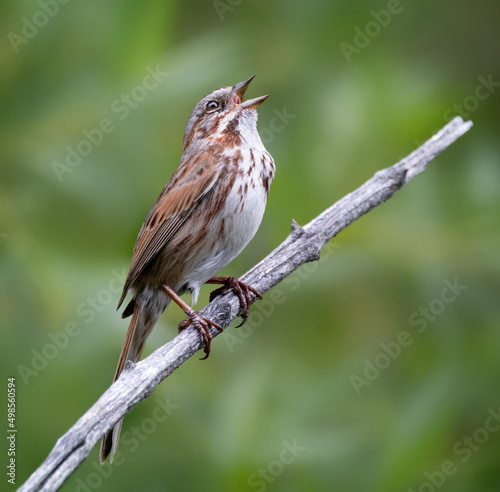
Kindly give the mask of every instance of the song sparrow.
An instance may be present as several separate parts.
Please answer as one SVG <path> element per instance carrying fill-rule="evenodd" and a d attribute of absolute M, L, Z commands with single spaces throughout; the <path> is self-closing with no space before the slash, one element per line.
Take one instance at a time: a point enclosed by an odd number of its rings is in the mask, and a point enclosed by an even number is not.
<path fill-rule="evenodd" d="M 180 330 L 192 323 L 199 331 L 204 342 L 205 359 L 209 355 L 211 337 L 208 324 L 222 330 L 216 323 L 201 317 L 178 296 L 189 291 L 192 305 L 196 303 L 200 288 L 205 283 L 223 283 L 223 287 L 213 292 L 211 297 L 232 288 L 240 299 L 240 316 L 246 321 L 251 292 L 260 297 L 257 291 L 232 277 L 212 277 L 240 253 L 256 233 L 262 219 L 270 186 L 275 170 L 273 159 L 264 147 L 257 130 L 257 108 L 268 96 L 263 96 L 243 102 L 243 97 L 253 76 L 232 87 L 222 87 L 205 96 L 195 107 L 187 122 L 180 165 L 168 182 L 147 217 L 139 233 L 134 250 L 131 265 L 118 306 L 122 304 L 130 289 L 133 293 L 133 298 L 124 310 L 122 317 L 132 316 L 118 363 L 114 379 L 118 378 L 128 360 L 136 362 L 151 331 L 171 300 L 177 303 L 187 315 L 187 320 L 179 324 Z M 117 447 L 122 420 L 103 437 L 100 454 L 101 463 L 111 454 L 111 462 Z"/>

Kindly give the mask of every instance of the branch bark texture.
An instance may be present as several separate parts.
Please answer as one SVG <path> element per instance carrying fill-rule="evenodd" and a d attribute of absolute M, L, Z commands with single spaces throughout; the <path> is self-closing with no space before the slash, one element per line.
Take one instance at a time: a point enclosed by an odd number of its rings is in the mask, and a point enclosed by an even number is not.
<path fill-rule="evenodd" d="M 423 171 L 431 160 L 471 128 L 473 122 L 464 122 L 461 117 L 456 117 L 425 143 L 393 166 L 379 171 L 359 188 L 345 196 L 301 228 L 294 220 L 291 232 L 284 242 L 240 279 L 264 294 L 303 264 L 318 259 L 323 245 L 357 219 L 388 199 L 416 175 Z M 46 459 L 19 490 L 23 492 L 34 491 L 56 491 L 76 468 L 84 461 L 100 438 L 123 416 L 139 402 L 149 396 L 157 385 L 202 347 L 202 341 L 196 329 L 190 327 L 142 361 L 134 365 L 130 364 L 116 382 L 112 384 L 92 407 L 59 439 Z M 212 302 L 200 312 L 202 316 L 207 317 L 225 328 L 239 313 L 239 302 L 237 297 L 230 291 Z M 218 332 L 212 327 L 212 336 L 216 336 Z"/>

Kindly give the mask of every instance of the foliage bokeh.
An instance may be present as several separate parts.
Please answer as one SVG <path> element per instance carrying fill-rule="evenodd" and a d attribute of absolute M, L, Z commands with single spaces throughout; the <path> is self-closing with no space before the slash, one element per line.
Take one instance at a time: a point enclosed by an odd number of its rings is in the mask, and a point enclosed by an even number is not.
<path fill-rule="evenodd" d="M 499 413 L 499 327 L 500 111 L 499 4 L 493 0 L 355 2 L 339 1 L 228 1 L 72 2 L 9 0 L 0 6 L 2 41 L 0 80 L 1 91 L 0 266 L 2 331 L 0 366 L 5 377 L 17 376 L 17 484 L 21 484 L 42 461 L 57 440 L 110 384 L 127 325 L 115 311 L 119 281 L 128 267 L 135 237 L 152 203 L 179 161 L 184 124 L 195 102 L 216 87 L 233 84 L 256 72 L 248 97 L 272 94 L 260 110 L 259 127 L 278 166 L 265 217 L 256 238 L 225 271 L 239 276 L 286 237 L 292 218 L 303 224 L 340 197 L 415 148 L 458 112 L 474 121 L 474 128 L 404 189 L 333 240 L 321 264 L 306 266 L 280 288 L 282 302 L 256 306 L 247 328 L 233 329 L 215 341 L 209 361 L 190 360 L 126 417 L 123 430 L 143 429 L 120 446 L 124 466 L 99 468 L 97 447 L 62 490 L 250 490 L 367 491 L 436 490 L 429 478 L 449 460 L 456 466 L 439 490 L 486 492 L 500 487 L 500 432 L 480 433 L 490 412 Z M 77 166 L 58 179 L 53 162 L 65 163 L 68 147 L 75 148 L 106 117 L 115 125 Z M 402 332 L 409 332 L 414 342 L 357 392 L 351 375 L 362 376 L 369 364 L 384 362 L 382 345 L 396 341 Z M 118 114 L 115 101 L 140 86 L 147 72 L 158 68 L 169 74 L 129 110 Z M 146 354 L 174 336 L 182 312 L 171 306 L 147 342 Z M 29 39 L 16 45 L 12 40 L 44 5 L 56 3 L 58 11 Z M 278 474 L 283 443 L 295 441 L 305 449 Z M 438 303 L 447 281 L 467 286 L 451 303 Z M 150 423 L 159 402 L 170 402 L 173 409 L 165 421 Z M 399 4 L 399 10 L 376 27 L 374 14 Z M 465 436 L 473 436 L 470 454 L 457 452 Z M 422 324 L 421 308 L 437 312 Z M 269 479 L 254 480 L 267 467 Z M 344 42 L 357 49 L 346 57 Z M 208 299 L 208 289 L 202 292 L 199 307 Z M 64 338 L 68 322 L 77 328 Z M 56 339 L 63 348 L 49 352 Z"/>

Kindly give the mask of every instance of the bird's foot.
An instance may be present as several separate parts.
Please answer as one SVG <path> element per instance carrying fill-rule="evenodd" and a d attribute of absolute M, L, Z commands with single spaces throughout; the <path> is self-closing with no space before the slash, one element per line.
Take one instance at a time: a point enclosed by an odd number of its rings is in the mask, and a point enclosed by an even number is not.
<path fill-rule="evenodd" d="M 178 326 L 180 332 L 185 329 L 192 324 L 196 328 L 200 334 L 203 340 L 204 344 L 204 350 L 205 356 L 199 360 L 206 360 L 210 353 L 212 336 L 210 332 L 209 326 L 215 327 L 219 332 L 219 333 L 223 331 L 220 325 L 206 318 L 201 317 L 197 312 L 191 309 L 189 312 L 186 312 L 187 318 L 186 320 L 180 322 Z"/>
<path fill-rule="evenodd" d="M 221 326 L 211 320 L 202 317 L 179 297 L 170 287 L 164 284 L 161 287 L 164 292 L 175 302 L 179 305 L 186 315 L 187 319 L 179 323 L 178 327 L 180 332 L 192 324 L 197 329 L 201 336 L 204 343 L 204 350 L 205 356 L 199 360 L 206 360 L 210 353 L 212 336 L 210 332 L 209 325 L 214 326 L 219 332 L 219 333 L 223 331 Z"/>
<path fill-rule="evenodd" d="M 249 312 L 249 307 L 252 301 L 250 293 L 253 293 L 257 298 L 262 299 L 261 295 L 257 290 L 234 277 L 222 276 L 224 277 L 214 277 L 208 280 L 206 283 L 212 283 L 223 284 L 223 286 L 213 291 L 210 295 L 210 302 L 216 297 L 225 293 L 227 290 L 232 289 L 238 297 L 240 302 L 240 317 L 242 318 L 242 322 L 237 327 L 242 326 L 247 320 Z"/>

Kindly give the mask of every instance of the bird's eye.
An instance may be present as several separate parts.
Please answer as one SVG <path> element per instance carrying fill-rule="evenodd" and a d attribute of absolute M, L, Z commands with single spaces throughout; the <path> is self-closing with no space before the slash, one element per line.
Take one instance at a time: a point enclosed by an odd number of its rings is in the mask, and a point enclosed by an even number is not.
<path fill-rule="evenodd" d="M 220 103 L 216 101 L 211 101 L 207 103 L 206 108 L 209 111 L 213 111 L 219 109 L 220 105 Z"/>

